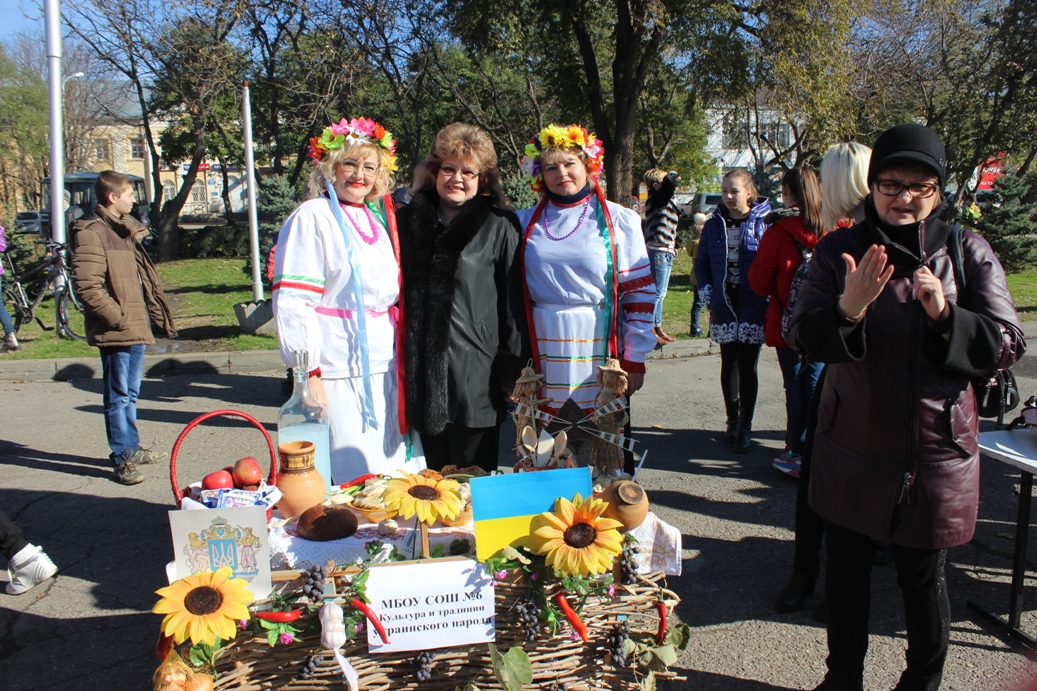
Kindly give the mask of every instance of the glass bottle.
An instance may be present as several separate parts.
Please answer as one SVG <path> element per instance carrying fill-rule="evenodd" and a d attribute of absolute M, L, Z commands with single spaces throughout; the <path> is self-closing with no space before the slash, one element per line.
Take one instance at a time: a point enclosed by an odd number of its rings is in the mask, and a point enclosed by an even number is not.
<path fill-rule="evenodd" d="M 294 351 L 293 356 L 293 368 L 294 388 L 292 396 L 281 408 L 278 415 L 278 445 L 293 441 L 311 441 L 315 446 L 315 467 L 324 479 L 326 491 L 332 489 L 332 477 L 330 465 L 330 432 L 327 409 L 311 394 L 308 381 L 309 359 L 307 351 Z"/>

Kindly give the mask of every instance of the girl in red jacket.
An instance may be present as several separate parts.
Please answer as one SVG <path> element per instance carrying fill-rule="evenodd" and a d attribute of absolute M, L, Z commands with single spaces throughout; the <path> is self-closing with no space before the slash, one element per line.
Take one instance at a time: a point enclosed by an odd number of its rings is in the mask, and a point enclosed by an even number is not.
<path fill-rule="evenodd" d="M 789 299 L 790 289 L 797 270 L 825 232 L 821 212 L 821 188 L 814 170 L 797 167 L 786 173 L 782 182 L 782 196 L 788 208 L 772 211 L 764 220 L 771 226 L 760 242 L 758 254 L 749 271 L 749 280 L 753 291 L 770 297 L 765 326 L 765 343 L 776 348 L 783 377 L 786 396 L 788 449 L 773 464 L 775 468 L 798 478 L 804 442 L 808 407 L 823 364 L 803 358 L 787 344 L 782 334 L 782 317 Z"/>

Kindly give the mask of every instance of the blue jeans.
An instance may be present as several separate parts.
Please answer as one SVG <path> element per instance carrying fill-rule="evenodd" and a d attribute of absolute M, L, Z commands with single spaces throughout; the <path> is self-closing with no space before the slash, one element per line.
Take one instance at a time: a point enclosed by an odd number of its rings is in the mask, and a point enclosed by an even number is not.
<path fill-rule="evenodd" d="M 10 315 L 2 301 L 2 297 L 0 297 L 0 325 L 3 328 L 4 334 L 15 333 L 15 328 Z M 0 288 L 2 288 L 2 276 L 0 276 Z"/>
<path fill-rule="evenodd" d="M 651 266 L 651 271 L 656 288 L 656 294 L 654 312 L 654 324 L 657 328 L 662 325 L 663 304 L 667 291 L 674 255 L 667 252 L 655 250 L 647 250 Z"/>
<path fill-rule="evenodd" d="M 701 297 L 700 291 L 697 284 L 692 284 L 694 295 L 693 305 L 691 311 L 691 316 L 690 329 L 691 335 L 696 336 L 701 335 L 702 331 L 700 325 L 700 319 L 702 311 L 705 305 Z"/>
<path fill-rule="evenodd" d="M 788 438 L 790 451 L 798 455 L 802 454 L 805 441 L 807 415 L 813 392 L 823 367 L 823 363 L 813 362 L 801 362 L 799 355 L 791 348 L 778 347 L 776 350 L 783 377 L 786 396 Z"/>
<path fill-rule="evenodd" d="M 137 427 L 137 401 L 143 374 L 143 358 L 146 346 L 142 345 L 111 347 L 100 347 L 103 376 L 103 402 L 106 433 L 111 452 L 110 458 L 114 464 L 121 464 L 141 447 Z"/>

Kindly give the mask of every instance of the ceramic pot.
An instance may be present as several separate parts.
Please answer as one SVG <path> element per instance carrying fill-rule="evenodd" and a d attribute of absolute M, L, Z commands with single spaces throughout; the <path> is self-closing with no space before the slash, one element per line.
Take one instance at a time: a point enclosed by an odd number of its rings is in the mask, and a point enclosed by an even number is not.
<path fill-rule="evenodd" d="M 602 515 L 619 521 L 623 524 L 621 530 L 625 532 L 636 528 L 644 521 L 649 509 L 649 502 L 646 493 L 640 485 L 631 481 L 622 481 L 612 483 L 603 490 L 601 498 L 609 503 Z"/>
<path fill-rule="evenodd" d="M 315 444 L 309 441 L 292 441 L 279 445 L 280 469 L 276 484 L 283 495 L 277 506 L 283 518 L 290 518 L 301 514 L 309 508 L 322 502 L 325 495 L 325 481 L 315 466 Z"/>

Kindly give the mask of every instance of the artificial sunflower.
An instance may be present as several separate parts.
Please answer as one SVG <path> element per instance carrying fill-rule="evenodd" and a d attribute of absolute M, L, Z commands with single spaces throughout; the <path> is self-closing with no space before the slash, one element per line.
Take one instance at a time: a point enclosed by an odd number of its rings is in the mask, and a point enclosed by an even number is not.
<path fill-rule="evenodd" d="M 429 525 L 440 517 L 450 520 L 456 518 L 463 508 L 463 502 L 459 490 L 459 484 L 453 480 L 428 478 L 418 475 L 404 473 L 404 477 L 389 480 L 386 489 L 382 495 L 382 501 L 387 507 L 397 509 L 406 520 L 417 514 L 420 521 Z"/>
<path fill-rule="evenodd" d="M 578 492 L 572 502 L 563 497 L 556 499 L 554 512 L 543 512 L 532 520 L 532 532 L 527 542 L 536 554 L 545 555 L 547 565 L 556 571 L 566 575 L 590 576 L 607 572 L 612 566 L 614 559 L 622 550 L 620 533 L 615 529 L 623 525 L 618 521 L 600 516 L 609 503 L 591 496 L 584 500 Z"/>
<path fill-rule="evenodd" d="M 252 593 L 246 589 L 248 584 L 247 580 L 231 578 L 233 572 L 230 567 L 223 567 L 215 572 L 202 572 L 177 580 L 173 584 L 155 591 L 162 598 L 153 608 L 152 612 L 166 615 L 162 623 L 163 634 L 174 637 L 175 643 L 180 644 L 190 637 L 193 644 L 204 643 L 213 646 L 217 636 L 224 640 L 232 639 L 236 633 L 238 620 L 248 620 L 250 616 L 247 606 L 253 599 Z"/>

